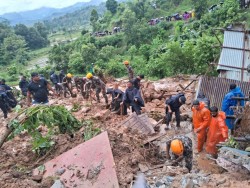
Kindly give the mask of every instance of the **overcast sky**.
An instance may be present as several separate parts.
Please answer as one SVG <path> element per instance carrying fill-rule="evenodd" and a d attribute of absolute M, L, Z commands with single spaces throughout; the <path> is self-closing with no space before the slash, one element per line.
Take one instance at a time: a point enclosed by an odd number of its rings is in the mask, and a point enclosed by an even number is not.
<path fill-rule="evenodd" d="M 78 2 L 87 2 L 91 0 L 0 0 L 0 14 L 2 14 L 10 12 L 18 12 L 28 10 L 33 10 L 42 7 L 47 7 L 60 8 L 69 6 L 74 4 Z"/>

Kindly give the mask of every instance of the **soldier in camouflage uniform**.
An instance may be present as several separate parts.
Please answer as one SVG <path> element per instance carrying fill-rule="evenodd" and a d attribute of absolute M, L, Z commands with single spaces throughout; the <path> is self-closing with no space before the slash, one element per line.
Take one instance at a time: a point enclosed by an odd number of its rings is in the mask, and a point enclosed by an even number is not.
<path fill-rule="evenodd" d="M 132 81 L 134 78 L 134 72 L 131 66 L 130 66 L 128 61 L 124 61 L 124 65 L 126 66 L 129 76 L 129 80 Z"/>
<path fill-rule="evenodd" d="M 106 94 L 106 86 L 104 82 L 99 78 L 95 76 L 94 76 L 90 73 L 88 73 L 86 77 L 87 77 L 88 80 L 85 85 L 86 98 L 90 97 L 89 96 L 90 89 L 95 89 L 96 93 L 97 102 L 100 103 L 100 97 L 99 95 L 101 91 L 102 93 L 102 94 L 105 99 L 105 103 L 108 104 L 108 98 Z"/>
<path fill-rule="evenodd" d="M 185 166 L 189 171 L 189 173 L 192 169 L 193 153 L 192 145 L 192 141 L 189 137 L 180 135 L 179 136 L 175 136 L 175 137 L 171 139 L 166 142 L 166 155 L 169 160 L 170 158 L 170 154 L 174 154 L 172 156 L 173 161 L 173 165 L 178 165 L 184 158 L 185 160 Z M 179 147 L 180 145 L 181 151 L 181 152 L 177 154 L 176 149 L 176 147 Z M 177 145 L 174 144 L 177 143 Z"/>
<path fill-rule="evenodd" d="M 80 91 L 83 97 L 85 98 L 85 94 L 84 85 L 86 84 L 87 80 L 87 78 L 86 77 L 80 78 L 77 76 L 75 77 L 74 78 L 75 86 L 76 86 L 78 93 Z"/>

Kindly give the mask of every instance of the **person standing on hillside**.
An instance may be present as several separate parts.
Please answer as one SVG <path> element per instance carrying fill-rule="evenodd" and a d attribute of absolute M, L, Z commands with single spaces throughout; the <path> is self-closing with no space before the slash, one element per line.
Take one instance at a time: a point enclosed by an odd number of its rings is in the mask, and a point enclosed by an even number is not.
<path fill-rule="evenodd" d="M 209 128 L 210 119 L 211 119 L 210 115 L 210 111 L 206 108 L 205 107 L 205 103 L 201 102 L 200 102 L 197 100 L 196 99 L 193 103 L 192 111 L 193 113 L 193 121 L 194 131 L 197 135 L 198 142 L 197 145 L 197 152 L 199 153 L 203 150 L 203 146 L 206 140 L 207 130 L 208 126 Z"/>
<path fill-rule="evenodd" d="M 124 61 L 124 65 L 126 66 L 128 72 L 129 80 L 132 81 L 134 77 L 134 72 L 132 68 L 129 64 L 129 61 Z"/>
<path fill-rule="evenodd" d="M 133 85 L 136 89 L 140 90 L 140 85 L 141 87 L 140 82 L 143 78 L 144 80 L 144 75 L 140 75 L 138 76 L 134 79 L 133 80 Z"/>
<path fill-rule="evenodd" d="M 65 76 L 65 74 L 63 70 L 61 70 L 59 74 L 59 83 L 60 83 L 64 82 L 62 81 Z"/>
<path fill-rule="evenodd" d="M 62 82 L 64 93 L 64 97 L 66 97 L 68 90 L 69 92 L 72 97 L 73 92 L 72 94 L 72 79 L 73 75 L 70 73 L 69 73 L 63 78 Z"/>
<path fill-rule="evenodd" d="M 178 130 L 180 127 L 180 108 L 184 103 L 185 105 L 186 99 L 183 93 L 180 93 L 167 99 L 165 103 L 166 103 L 166 126 L 165 130 L 171 129 L 170 128 L 169 122 L 170 123 L 172 119 L 172 115 L 174 111 L 175 114 L 176 120 L 176 126 Z"/>
<path fill-rule="evenodd" d="M 232 99 L 234 97 L 244 97 L 244 95 L 241 90 L 239 86 L 238 88 L 235 83 L 231 83 L 233 84 L 230 84 L 230 90 L 225 96 L 222 103 L 222 111 L 226 113 L 226 115 L 233 115 L 234 113 L 232 108 L 231 107 L 239 105 L 238 104 L 238 100 Z M 226 119 L 226 123 L 232 134 L 232 132 L 234 128 L 233 122 L 234 124 L 234 119 Z M 244 106 L 245 104 L 244 100 L 240 100 L 239 103 L 240 106 Z"/>
<path fill-rule="evenodd" d="M 22 77 L 19 83 L 19 87 L 21 90 L 23 96 L 27 96 L 28 86 L 29 84 L 27 80 L 26 81 L 26 76 L 22 76 Z"/>
<path fill-rule="evenodd" d="M 32 79 L 28 86 L 27 97 L 27 105 L 30 106 L 32 101 L 33 106 L 34 105 L 39 104 L 48 104 L 48 90 L 51 90 L 55 95 L 55 91 L 52 88 L 50 84 L 44 79 L 40 79 L 39 74 L 37 73 L 32 73 L 31 76 Z M 31 97 L 31 96 L 33 97 L 33 102 Z"/>
<path fill-rule="evenodd" d="M 106 94 L 106 85 L 99 77 L 95 76 L 92 75 L 92 73 L 88 73 L 86 76 L 86 77 L 88 80 L 86 84 L 85 83 L 86 87 L 86 97 L 88 98 L 90 94 L 91 93 L 89 93 L 91 89 L 95 89 L 96 93 L 97 102 L 100 103 L 100 97 L 99 95 L 101 91 L 102 93 L 102 94 L 105 100 L 106 105 L 108 105 L 108 98 Z"/>
<path fill-rule="evenodd" d="M 226 117 L 225 113 L 221 111 L 219 113 L 217 107 L 214 106 L 210 108 L 210 109 L 212 117 L 209 126 L 208 136 L 206 146 L 206 151 L 214 158 L 218 157 L 217 156 L 218 151 L 216 147 L 216 143 L 217 144 L 220 142 L 225 142 L 228 137 L 228 128 L 226 125 L 225 121 Z"/>
<path fill-rule="evenodd" d="M 123 106 L 123 115 L 127 115 L 127 109 L 130 105 L 132 108 L 132 112 L 136 112 L 137 115 L 140 115 L 141 113 L 141 107 L 144 107 L 144 102 L 140 94 L 139 90 L 134 87 L 132 81 L 129 81 L 127 84 L 127 88 L 123 96 L 122 104 Z"/>

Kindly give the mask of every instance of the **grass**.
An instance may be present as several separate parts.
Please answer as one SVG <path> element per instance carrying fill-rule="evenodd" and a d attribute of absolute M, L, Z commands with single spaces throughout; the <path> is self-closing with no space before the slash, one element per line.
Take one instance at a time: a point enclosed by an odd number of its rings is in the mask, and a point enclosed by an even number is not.
<path fill-rule="evenodd" d="M 81 30 L 76 30 L 78 31 L 72 31 L 71 33 L 65 32 L 60 32 L 50 35 L 49 38 L 50 42 L 52 43 L 57 41 L 68 40 L 80 37 L 81 35 Z"/>

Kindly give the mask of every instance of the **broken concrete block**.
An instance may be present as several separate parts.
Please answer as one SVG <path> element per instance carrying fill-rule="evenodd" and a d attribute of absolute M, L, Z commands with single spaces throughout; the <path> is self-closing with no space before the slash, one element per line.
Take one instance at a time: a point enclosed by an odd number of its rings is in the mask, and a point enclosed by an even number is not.
<path fill-rule="evenodd" d="M 104 120 L 109 116 L 111 112 L 109 111 L 111 110 L 105 109 L 107 110 L 103 110 L 97 113 L 94 117 L 94 119 L 95 119 L 102 120 L 100 119 Z"/>
<path fill-rule="evenodd" d="M 53 188 L 65 188 L 64 184 L 59 180 L 54 181 L 56 182 L 50 187 Z"/>
<path fill-rule="evenodd" d="M 89 187 L 94 188 L 107 187 L 118 188 L 119 186 L 115 169 L 115 165 L 111 149 L 107 132 L 105 132 L 87 141 L 64 153 L 48 162 L 44 164 L 46 171 L 42 177 L 45 178 L 51 176 L 55 176 L 58 169 L 67 169 L 60 177 L 61 182 L 64 182 L 65 187 Z M 39 173 L 38 169 L 34 169 L 33 174 L 36 175 Z M 133 174 L 129 177 L 130 183 L 133 178 Z"/>
<path fill-rule="evenodd" d="M 138 165 L 140 169 L 141 172 L 143 173 L 149 170 L 148 166 L 140 163 Z"/>

